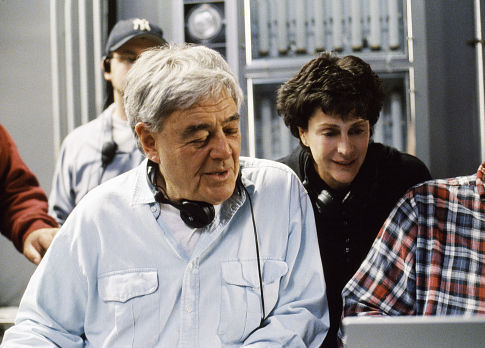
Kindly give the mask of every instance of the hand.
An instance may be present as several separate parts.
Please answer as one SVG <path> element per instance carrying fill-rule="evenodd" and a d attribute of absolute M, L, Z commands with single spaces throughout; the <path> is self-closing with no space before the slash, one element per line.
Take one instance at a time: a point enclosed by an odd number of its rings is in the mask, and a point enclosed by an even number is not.
<path fill-rule="evenodd" d="M 43 228 L 34 231 L 30 233 L 27 237 L 24 242 L 23 249 L 23 253 L 25 257 L 35 264 L 38 265 L 51 243 L 54 237 L 58 230 L 58 228 Z"/>

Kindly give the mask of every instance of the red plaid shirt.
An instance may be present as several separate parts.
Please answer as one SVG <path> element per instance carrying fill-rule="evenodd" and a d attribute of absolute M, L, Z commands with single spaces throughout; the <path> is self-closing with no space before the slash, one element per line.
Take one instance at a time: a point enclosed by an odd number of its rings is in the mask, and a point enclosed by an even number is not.
<path fill-rule="evenodd" d="M 476 175 L 430 181 L 413 188 L 403 197 L 387 219 L 363 264 L 344 289 L 342 294 L 344 301 L 344 316 L 361 315 L 439 315 L 485 313 L 485 192 L 483 180 L 485 172 L 485 161 L 480 167 Z"/>

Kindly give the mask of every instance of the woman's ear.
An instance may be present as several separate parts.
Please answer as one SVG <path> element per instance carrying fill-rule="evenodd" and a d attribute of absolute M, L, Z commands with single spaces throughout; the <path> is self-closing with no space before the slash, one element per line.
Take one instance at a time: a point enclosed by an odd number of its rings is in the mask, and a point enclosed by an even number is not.
<path fill-rule="evenodd" d="M 306 131 L 304 130 L 300 127 L 298 127 L 299 132 L 299 136 L 301 141 L 305 146 L 309 147 L 306 137 Z"/>
<path fill-rule="evenodd" d="M 137 135 L 144 152 L 148 159 L 156 163 L 160 163 L 160 159 L 156 145 L 156 142 L 152 132 L 147 127 L 146 123 L 142 122 L 138 122 L 135 126 L 135 131 Z"/>

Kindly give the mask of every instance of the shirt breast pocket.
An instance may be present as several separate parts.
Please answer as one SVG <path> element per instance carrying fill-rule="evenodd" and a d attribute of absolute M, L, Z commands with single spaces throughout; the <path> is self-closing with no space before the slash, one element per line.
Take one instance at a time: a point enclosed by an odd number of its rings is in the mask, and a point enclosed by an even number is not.
<path fill-rule="evenodd" d="M 257 260 L 236 260 L 224 262 L 221 265 L 222 282 L 220 312 L 220 319 L 217 332 L 219 337 L 223 343 L 236 343 L 241 342 L 253 331 L 259 326 L 262 314 L 261 307 L 261 300 Z M 265 260 L 262 266 L 263 291 L 266 317 L 272 311 L 276 304 L 278 299 L 280 282 L 281 278 L 287 273 L 288 269 L 287 265 L 284 261 L 272 260 Z"/>
<path fill-rule="evenodd" d="M 107 273 L 98 277 L 98 290 L 100 298 L 104 301 L 107 306 L 108 313 L 108 321 L 115 321 L 106 340 L 104 346 L 114 346 L 131 342 L 133 347 L 146 346 L 154 345 L 158 339 L 159 331 L 159 314 L 158 275 L 156 269 L 130 269 Z"/>

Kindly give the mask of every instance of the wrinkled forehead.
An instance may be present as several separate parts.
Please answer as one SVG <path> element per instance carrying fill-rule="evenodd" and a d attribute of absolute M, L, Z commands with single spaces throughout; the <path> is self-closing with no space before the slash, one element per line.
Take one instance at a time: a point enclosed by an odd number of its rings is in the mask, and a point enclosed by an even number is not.
<path fill-rule="evenodd" d="M 168 115 L 162 123 L 162 129 L 171 123 L 175 123 L 174 128 L 183 128 L 191 124 L 204 123 L 212 121 L 210 120 L 226 123 L 235 120 L 239 120 L 239 116 L 237 106 L 232 96 L 227 93 L 227 90 L 224 90 L 219 93 L 205 97 L 200 100 L 193 105 L 187 108 L 176 110 Z"/>

